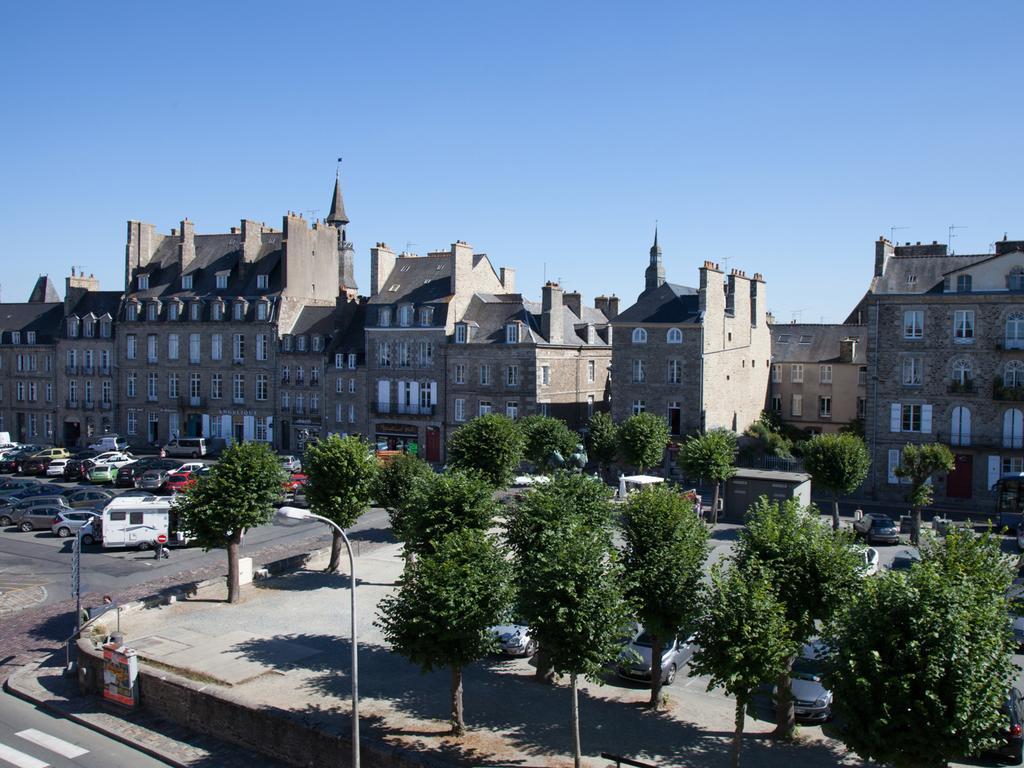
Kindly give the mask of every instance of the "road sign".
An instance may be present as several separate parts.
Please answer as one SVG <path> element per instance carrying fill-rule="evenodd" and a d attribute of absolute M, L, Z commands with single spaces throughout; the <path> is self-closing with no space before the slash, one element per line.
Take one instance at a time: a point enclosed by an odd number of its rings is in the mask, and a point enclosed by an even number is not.
<path fill-rule="evenodd" d="M 156 541 L 160 544 L 165 544 L 168 540 L 166 535 L 164 534 L 159 534 L 156 539 Z"/>

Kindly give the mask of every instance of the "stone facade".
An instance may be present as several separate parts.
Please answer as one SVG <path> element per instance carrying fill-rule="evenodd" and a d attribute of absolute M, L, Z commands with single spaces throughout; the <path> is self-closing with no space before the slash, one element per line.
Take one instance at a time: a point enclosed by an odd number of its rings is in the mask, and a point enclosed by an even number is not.
<path fill-rule="evenodd" d="M 776 414 L 784 423 L 811 433 L 835 432 L 864 418 L 866 405 L 867 360 L 867 328 L 860 325 L 785 324 L 772 326 L 772 368 L 766 409 Z"/>
<path fill-rule="evenodd" d="M 935 503 L 979 510 L 995 510 L 992 486 L 1002 472 L 1020 472 L 1024 467 L 1024 326 L 1024 241 L 997 241 L 994 255 L 951 255 L 943 244 L 895 246 L 881 237 L 876 244 L 875 273 L 869 290 L 850 318 L 866 318 L 869 342 L 866 435 L 873 458 L 870 490 L 879 498 L 900 499 L 907 489 L 893 473 L 905 444 L 939 441 L 948 445 L 956 457 L 956 467 L 948 476 L 935 479 Z"/>

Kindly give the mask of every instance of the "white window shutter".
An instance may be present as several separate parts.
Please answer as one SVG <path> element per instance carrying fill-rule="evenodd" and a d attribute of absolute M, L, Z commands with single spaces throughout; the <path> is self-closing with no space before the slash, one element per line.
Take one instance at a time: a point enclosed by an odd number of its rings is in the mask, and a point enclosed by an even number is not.
<path fill-rule="evenodd" d="M 419 405 L 419 383 L 414 381 L 410 383 L 409 389 L 408 404 L 413 405 Z"/>
<path fill-rule="evenodd" d="M 901 418 L 902 412 L 900 403 L 894 403 L 891 405 L 890 418 L 890 432 L 901 432 Z"/>
<path fill-rule="evenodd" d="M 988 455 L 988 476 L 987 480 L 989 489 L 992 489 L 995 485 L 999 478 L 1001 473 L 1001 460 L 999 455 Z"/>
<path fill-rule="evenodd" d="M 378 380 L 378 403 L 385 405 L 389 403 L 390 397 L 390 384 L 389 380 Z"/>
<path fill-rule="evenodd" d="M 930 434 L 932 430 L 932 404 L 922 404 L 921 411 L 922 416 L 921 421 L 921 431 L 925 434 Z"/>
<path fill-rule="evenodd" d="M 254 440 L 255 430 L 255 416 L 243 416 L 243 440 L 247 442 Z"/>
<path fill-rule="evenodd" d="M 231 415 L 223 415 L 221 418 L 221 423 L 222 437 L 225 439 L 227 444 L 231 444 L 233 440 L 232 419 Z"/>
<path fill-rule="evenodd" d="M 961 409 L 960 429 L 961 445 L 968 446 L 971 444 L 971 413 L 969 409 L 965 407 Z"/>
<path fill-rule="evenodd" d="M 429 387 L 430 385 L 430 405 L 437 405 L 437 385 L 436 381 L 431 381 Z"/>
<path fill-rule="evenodd" d="M 900 478 L 896 474 L 896 469 L 900 463 L 900 449 L 888 449 L 888 482 L 892 484 L 896 484 L 900 482 Z"/>
<path fill-rule="evenodd" d="M 266 422 L 266 441 L 271 444 L 273 443 L 273 417 L 268 415 Z"/>
<path fill-rule="evenodd" d="M 210 434 L 210 418 L 209 414 L 203 414 L 201 418 L 202 420 L 202 436 L 205 438 L 209 438 Z"/>

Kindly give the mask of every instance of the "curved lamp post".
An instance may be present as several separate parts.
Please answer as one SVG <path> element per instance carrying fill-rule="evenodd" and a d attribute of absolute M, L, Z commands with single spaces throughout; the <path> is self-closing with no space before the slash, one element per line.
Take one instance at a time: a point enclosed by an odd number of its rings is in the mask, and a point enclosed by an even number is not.
<path fill-rule="evenodd" d="M 317 520 L 327 524 L 339 533 L 344 541 L 349 556 L 351 585 L 350 589 L 351 601 L 350 613 L 351 611 L 352 677 L 352 763 L 353 768 L 360 768 L 359 722 L 358 715 L 358 669 L 355 577 L 353 552 L 350 541 L 343 529 L 328 518 L 313 513 L 306 509 L 288 506 L 283 506 L 277 510 L 278 517 L 288 520 Z"/>

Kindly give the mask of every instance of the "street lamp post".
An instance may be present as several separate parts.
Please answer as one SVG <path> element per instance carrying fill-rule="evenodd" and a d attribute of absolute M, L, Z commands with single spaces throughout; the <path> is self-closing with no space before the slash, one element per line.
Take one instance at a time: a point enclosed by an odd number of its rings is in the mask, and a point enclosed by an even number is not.
<path fill-rule="evenodd" d="M 278 516 L 289 520 L 316 520 L 326 523 L 339 533 L 344 541 L 348 553 L 351 583 L 350 590 L 351 602 L 350 606 L 351 622 L 351 640 L 352 710 L 352 762 L 353 768 L 360 768 L 359 722 L 358 713 L 358 665 L 356 611 L 356 587 L 353 552 L 350 541 L 344 530 L 330 519 L 313 513 L 306 509 L 288 506 L 283 506 L 277 510 Z"/>

